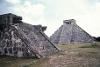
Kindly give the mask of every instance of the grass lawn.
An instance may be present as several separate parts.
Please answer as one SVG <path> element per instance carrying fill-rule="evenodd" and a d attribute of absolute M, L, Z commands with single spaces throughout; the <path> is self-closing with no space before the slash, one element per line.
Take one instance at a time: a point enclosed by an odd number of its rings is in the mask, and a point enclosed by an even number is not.
<path fill-rule="evenodd" d="M 92 45 L 88 43 L 80 44 L 79 43 L 73 44 L 61 45 L 57 45 L 57 46 L 61 51 L 58 53 L 48 57 L 49 58 L 39 59 L 26 58 L 22 58 L 6 57 L 0 57 L 0 67 L 100 67 L 100 44 L 98 41 L 94 46 L 92 43 Z"/>

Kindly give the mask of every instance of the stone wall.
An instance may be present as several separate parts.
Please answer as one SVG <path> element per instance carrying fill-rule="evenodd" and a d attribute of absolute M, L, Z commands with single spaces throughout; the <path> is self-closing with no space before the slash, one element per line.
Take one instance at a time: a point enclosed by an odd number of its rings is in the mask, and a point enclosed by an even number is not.
<path fill-rule="evenodd" d="M 41 25 L 35 25 L 27 24 L 22 22 L 20 17 L 12 14 L 4 14 L 6 15 L 1 15 L 0 17 L 4 17 L 1 19 L 0 20 L 0 24 L 1 22 L 0 26 L 4 25 L 2 26 L 4 27 L 0 27 L 3 29 L 0 29 L 0 55 L 5 55 L 19 57 L 35 57 L 39 58 L 48 56 L 49 55 L 58 51 L 58 50 L 54 45 L 49 39 L 43 31 L 46 30 L 46 27 Z M 5 20 L 6 19 L 8 20 Z M 10 19 L 12 20 L 9 20 Z"/>
<path fill-rule="evenodd" d="M 92 36 L 91 36 L 85 31 L 77 25 L 75 20 L 73 19 L 68 19 L 70 20 L 65 20 L 63 21 L 63 25 L 55 32 L 54 33 L 50 38 L 53 43 L 58 44 L 66 44 L 74 42 L 78 42 L 87 43 L 92 43 L 94 39 L 93 38 Z"/>

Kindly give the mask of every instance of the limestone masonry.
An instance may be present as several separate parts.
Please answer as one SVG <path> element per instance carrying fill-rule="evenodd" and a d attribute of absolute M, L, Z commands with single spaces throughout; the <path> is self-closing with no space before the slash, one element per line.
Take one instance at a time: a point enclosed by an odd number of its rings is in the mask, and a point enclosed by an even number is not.
<path fill-rule="evenodd" d="M 76 24 L 76 21 L 73 19 L 68 19 L 70 20 L 65 20 L 63 21 L 63 25 L 61 25 L 61 27 L 56 31 L 54 33 L 50 38 L 53 43 L 58 44 L 64 44 L 76 42 L 86 43 L 90 43 L 94 41 L 92 40 L 94 40 L 92 36 L 90 35 Z"/>
<path fill-rule="evenodd" d="M 20 20 L 22 20 L 22 17 L 14 15 L 14 14 L 9 13 L 9 14 L 0 15 L 0 55 L 5 55 L 19 57 L 36 57 L 38 58 L 45 57 L 53 53 L 58 51 L 58 50 L 54 45 L 45 34 L 44 31 L 46 30 L 46 26 L 36 25 L 32 25 L 25 23 L 24 23 Z"/>

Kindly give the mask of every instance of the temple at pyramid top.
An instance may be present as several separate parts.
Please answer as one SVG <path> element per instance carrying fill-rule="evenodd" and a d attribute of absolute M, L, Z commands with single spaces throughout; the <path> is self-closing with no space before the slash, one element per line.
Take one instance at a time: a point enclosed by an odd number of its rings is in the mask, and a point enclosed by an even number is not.
<path fill-rule="evenodd" d="M 38 25 L 33 25 L 26 23 L 25 24 L 22 20 L 22 17 L 9 13 L 10 14 L 6 14 L 0 15 L 0 55 L 4 55 L 18 57 L 35 57 L 40 58 L 44 57 L 43 58 L 48 56 L 54 53 L 59 51 L 57 47 L 49 40 L 49 37 L 43 32 L 45 31 L 47 27 L 46 26 Z"/>
<path fill-rule="evenodd" d="M 63 23 L 68 24 L 76 24 L 76 20 L 74 19 L 70 19 L 68 20 L 64 20 Z"/>
<path fill-rule="evenodd" d="M 22 17 L 15 15 L 11 13 L 6 14 L 0 15 L 0 25 L 4 24 L 5 25 L 16 23 L 18 23 L 22 22 L 21 19 L 22 21 Z"/>
<path fill-rule="evenodd" d="M 70 20 L 65 20 L 63 21 L 63 25 L 61 25 L 61 27 L 57 30 L 53 33 L 55 34 L 52 34 L 52 36 L 50 38 L 53 43 L 58 44 L 62 44 L 73 43 L 77 42 L 86 43 L 92 43 L 94 41 L 93 37 L 80 27 L 76 24 L 76 20 L 72 19 L 68 19 Z"/>
<path fill-rule="evenodd" d="M 18 23 L 24 23 L 22 21 L 22 17 L 20 16 L 14 15 L 16 14 L 9 13 L 7 14 L 0 15 L 0 29 L 1 29 L 9 25 L 15 24 Z M 46 26 L 38 25 L 32 25 L 39 30 L 44 31 L 45 31 L 47 27 Z"/>

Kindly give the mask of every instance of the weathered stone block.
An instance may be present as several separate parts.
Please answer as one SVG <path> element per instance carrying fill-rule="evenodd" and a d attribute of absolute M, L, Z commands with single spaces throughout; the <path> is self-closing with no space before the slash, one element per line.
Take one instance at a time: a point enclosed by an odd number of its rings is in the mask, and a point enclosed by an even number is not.
<path fill-rule="evenodd" d="M 45 57 L 49 55 L 58 51 L 58 50 L 54 45 L 49 39 L 43 31 L 46 30 L 46 27 L 42 27 L 42 25 L 32 25 L 24 23 L 22 23 L 22 17 L 14 15 L 15 14 L 3 14 L 5 15 L 0 15 L 0 55 L 6 55 L 20 57 L 39 57 L 37 58 Z"/>
<path fill-rule="evenodd" d="M 94 40 L 94 38 L 81 28 L 77 25 L 75 20 L 73 19 L 68 19 L 70 20 L 65 20 L 63 21 L 63 25 L 56 31 L 54 33 L 50 38 L 53 43 L 58 44 L 65 44 L 75 42 L 89 43 L 92 43 Z"/>

